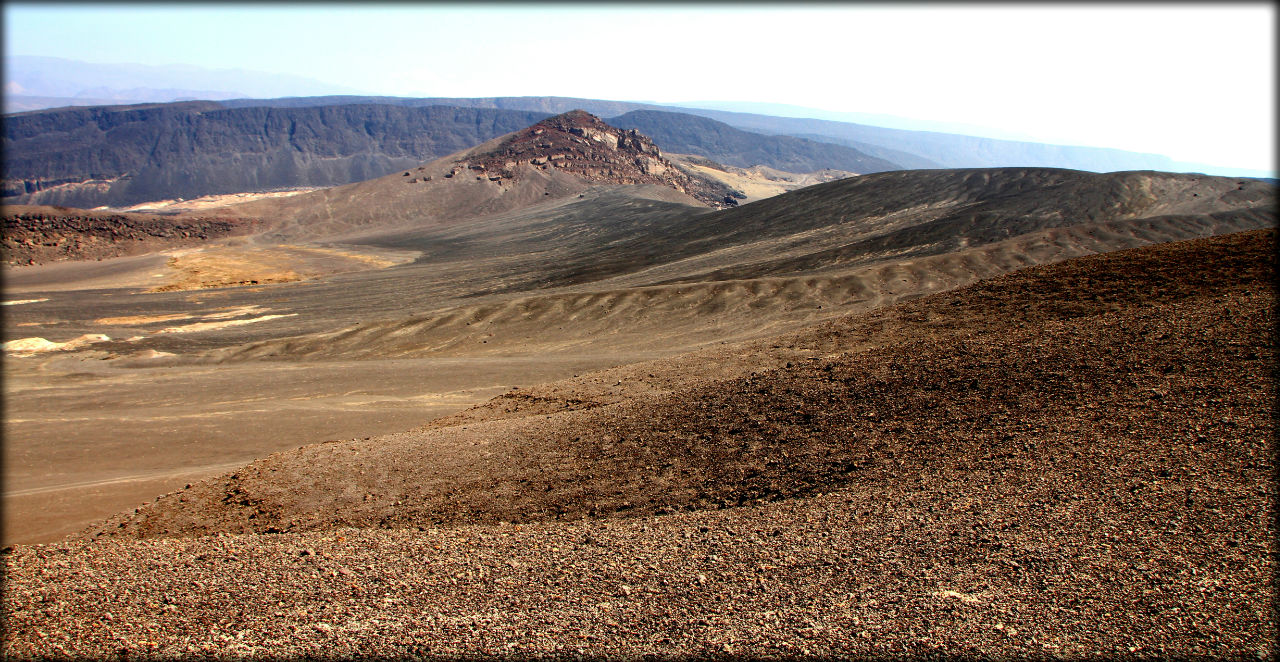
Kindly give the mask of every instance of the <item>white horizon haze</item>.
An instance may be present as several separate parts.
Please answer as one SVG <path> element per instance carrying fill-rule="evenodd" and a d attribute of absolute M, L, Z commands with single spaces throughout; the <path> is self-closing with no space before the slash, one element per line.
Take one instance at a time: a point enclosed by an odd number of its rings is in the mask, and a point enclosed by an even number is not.
<path fill-rule="evenodd" d="M 215 70 L 236 69 L 307 78 L 356 93 L 408 97 L 560 96 L 679 104 L 695 98 L 705 103 L 750 102 L 796 106 L 834 113 L 890 116 L 927 124 L 974 127 L 967 133 L 1059 144 L 1111 148 L 1165 155 L 1176 161 L 1275 172 L 1275 8 L 1271 3 L 1138 5 L 772 4 L 615 5 L 299 4 L 18 4 L 5 3 L 5 55 L 52 56 L 89 62 L 192 66 Z"/>

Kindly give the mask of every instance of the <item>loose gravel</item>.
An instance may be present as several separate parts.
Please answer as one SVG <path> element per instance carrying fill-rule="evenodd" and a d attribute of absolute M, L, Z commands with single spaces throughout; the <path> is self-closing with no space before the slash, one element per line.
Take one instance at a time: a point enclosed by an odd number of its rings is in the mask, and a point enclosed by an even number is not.
<path fill-rule="evenodd" d="M 307 447 L 165 498 L 103 525 L 95 538 L 6 550 L 3 653 L 12 658 L 351 657 L 637 658 L 866 657 L 1095 658 L 1139 657 L 1274 658 L 1274 230 L 1096 256 L 1025 271 L 809 332 L 809 347 L 845 348 L 719 380 L 695 380 L 615 403 L 584 406 L 583 401 L 527 420 L 496 411 L 493 420 L 467 423 L 520 434 L 527 445 L 519 455 L 499 440 L 461 451 L 471 437 L 449 427 L 355 442 Z M 446 470 L 406 464 L 370 483 L 301 486 L 295 496 L 313 515 L 304 519 L 283 488 L 306 467 L 320 474 L 406 457 L 409 441 L 442 440 L 456 434 L 453 460 Z M 404 489 L 418 470 L 433 481 L 455 480 L 449 497 Z M 231 533 L 269 526 L 298 528 L 280 533 Z M 400 504 L 365 491 L 394 487 Z"/>

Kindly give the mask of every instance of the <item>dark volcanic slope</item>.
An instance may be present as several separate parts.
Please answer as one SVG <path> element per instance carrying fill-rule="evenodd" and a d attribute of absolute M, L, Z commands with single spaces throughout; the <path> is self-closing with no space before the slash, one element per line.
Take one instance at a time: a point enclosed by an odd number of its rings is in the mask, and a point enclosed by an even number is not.
<path fill-rule="evenodd" d="M 526 126 L 548 116 L 540 112 L 435 106 L 411 108 L 383 105 L 349 105 L 291 108 L 224 108 L 215 101 L 118 107 L 73 108 L 6 116 L 4 122 L 4 201 L 19 204 L 55 204 L 78 207 L 123 206 L 153 200 L 272 189 L 338 185 L 368 179 L 450 154 Z"/>
<path fill-rule="evenodd" d="M 1270 657 L 1275 654 L 1274 584 L 1274 264 L 1274 230 L 1127 251 L 1041 267 L 775 340 L 602 373 L 505 397 L 433 430 L 314 446 L 273 457 L 160 500 L 101 528 L 121 538 L 18 548 L 5 556 L 5 654 L 14 658 L 122 655 L 542 657 L 978 657 L 983 658 Z M 313 532 L 139 541 L 142 537 L 276 528 Z M 332 530 L 342 523 L 425 528 Z M 610 391 L 638 394 L 607 405 Z"/>
<path fill-rule="evenodd" d="M 1276 225 L 1273 186 L 1248 180 L 1156 173 L 1099 174 L 1041 169 L 880 173 L 797 191 L 732 210 L 709 212 L 672 188 L 651 186 L 647 191 L 681 196 L 685 204 L 660 196 L 638 197 L 632 187 L 599 188 L 563 172 L 534 169 L 518 182 L 491 181 L 488 176 L 443 178 L 458 165 L 449 159 L 419 171 L 285 199 L 290 204 L 311 196 L 305 213 L 265 200 L 254 215 L 278 219 L 296 213 L 295 237 L 399 223 L 400 230 L 360 241 L 422 252 L 420 262 L 361 276 L 292 284 L 286 318 L 203 333 L 199 348 L 225 348 L 225 359 L 272 356 L 282 358 L 421 356 L 486 350 L 490 353 L 540 351 L 580 351 L 590 346 L 623 348 L 622 342 L 667 349 L 714 340 L 768 336 L 802 323 L 939 291 L 1025 266 L 1110 250 Z M 59 341 L 103 331 L 92 318 L 186 311 L 172 301 L 151 295 L 95 299 L 88 320 L 74 303 L 53 301 L 9 310 L 13 321 L 68 320 L 43 336 Z M 188 338 L 162 334 L 112 350 L 191 353 Z M 228 290 L 227 305 L 260 304 L 259 294 Z M 509 204 L 514 209 L 477 218 L 476 209 Z M 447 213 L 466 208 L 472 216 L 451 220 Z"/>
<path fill-rule="evenodd" d="M 6 264 L 28 265 L 65 260 L 86 260 L 142 254 L 164 249 L 200 245 L 211 239 L 250 234 L 261 227 L 256 221 L 232 218 L 170 217 L 134 213 L 122 214 L 61 207 L 13 205 L 4 207 L 3 259 Z"/>
<path fill-rule="evenodd" d="M 1276 187 L 1253 180 L 1153 172 L 1097 173 L 1039 168 L 1005 168 L 1001 169 L 891 172 L 856 177 L 805 188 L 737 208 L 702 214 L 662 212 L 649 216 L 619 212 L 592 199 L 520 217 L 495 217 L 495 222 L 381 239 L 400 248 L 421 247 L 435 260 L 491 258 L 506 251 L 503 231 L 519 237 L 525 250 L 518 272 L 503 273 L 503 281 L 517 276 L 548 287 L 619 276 L 627 286 L 800 275 L 981 247 L 1021 236 L 1061 229 L 1089 235 L 1101 252 L 1122 233 L 1144 230 L 1172 232 L 1161 241 L 1275 225 Z"/>
<path fill-rule="evenodd" d="M 763 165 L 786 171 L 803 173 L 827 169 L 837 169 L 860 173 L 869 173 L 903 169 L 902 165 L 866 154 L 850 147 L 789 136 L 770 136 L 747 132 L 717 121 L 689 114 L 643 110 L 638 110 L 608 119 L 610 123 L 621 128 L 636 129 L 647 135 L 669 152 L 694 154 L 714 159 L 719 162 L 740 167 Z"/>
<path fill-rule="evenodd" d="M 1153 243 L 1275 226 L 1274 186 L 1246 180 L 1160 173 L 1094 173 L 1040 169 L 999 169 L 975 171 L 918 171 L 873 174 L 796 191 L 731 210 L 698 214 L 695 208 L 653 200 L 637 200 L 625 189 L 586 192 L 586 198 L 547 199 L 536 187 L 547 171 L 535 170 L 510 188 L 551 202 L 461 223 L 423 224 L 420 229 L 366 239 L 392 248 L 422 250 L 420 263 L 365 283 L 357 294 L 342 282 L 305 284 L 293 298 L 301 321 L 222 334 L 248 344 L 219 351 L 215 359 L 417 356 L 484 350 L 523 353 L 536 340 L 544 352 L 628 339 L 633 343 L 696 343 L 727 334 L 738 339 L 776 333 L 795 324 L 947 289 L 1024 266 Z M 413 177 L 392 176 L 333 207 L 348 221 L 386 204 L 396 213 L 440 200 L 429 188 L 442 180 L 411 184 Z M 498 190 L 502 184 L 484 179 L 463 181 L 464 188 Z M 300 227 L 313 230 L 327 222 L 321 206 Z M 477 295 L 502 295 L 503 300 L 471 301 Z"/>
<path fill-rule="evenodd" d="M 1202 227 L 1204 235 L 1275 224 L 1276 187 L 1253 180 L 1153 172 L 1092 173 L 1045 168 L 998 168 L 994 169 L 884 172 L 822 184 L 699 218 L 669 237 L 671 245 L 666 257 L 671 261 L 715 252 L 718 263 L 749 262 L 732 266 L 711 266 L 713 261 L 683 265 L 688 272 L 664 282 L 685 282 L 796 274 L 844 268 L 887 259 L 900 260 L 982 246 L 1025 234 L 1072 227 L 1105 234 L 1107 225 L 1126 224 L 1166 225 L 1187 224 Z M 735 261 L 723 253 L 726 246 L 748 247 L 752 244 L 772 244 L 769 252 L 749 251 Z"/>
<path fill-rule="evenodd" d="M 1135 245 L 1133 235 L 1149 236 L 1151 241 L 1165 241 L 1275 225 L 1275 187 L 1261 182 L 1194 175 L 1142 172 L 1101 174 L 1038 168 L 1002 169 L 879 173 L 808 187 L 737 208 L 696 215 L 665 204 L 648 216 L 618 207 L 637 204 L 617 195 L 579 201 L 553 209 L 459 227 L 379 239 L 399 248 L 419 247 L 433 262 L 459 261 L 457 269 L 466 271 L 466 262 L 507 257 L 501 280 L 514 288 L 543 288 L 613 278 L 609 285 L 627 287 L 814 274 L 979 248 L 1022 236 L 1040 236 L 1064 229 L 1052 242 L 1089 244 L 1089 253 Z M 519 238 L 525 253 L 517 256 L 507 251 L 504 232 Z"/>

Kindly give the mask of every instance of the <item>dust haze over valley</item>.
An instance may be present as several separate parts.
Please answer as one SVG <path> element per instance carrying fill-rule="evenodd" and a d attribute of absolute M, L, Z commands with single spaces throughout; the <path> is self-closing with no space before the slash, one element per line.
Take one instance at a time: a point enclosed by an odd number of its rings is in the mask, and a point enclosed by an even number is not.
<path fill-rule="evenodd" d="M 1274 401 L 1276 189 L 1273 180 L 1163 171 L 1154 156 L 653 104 L 560 97 L 315 97 L 165 101 L 164 90 L 136 89 L 147 104 L 42 108 L 36 99 L 5 121 L 3 553 L 5 657 L 559 657 L 1266 656 L 1275 655 Z M 1063 166 L 1139 163 L 1105 172 Z"/>

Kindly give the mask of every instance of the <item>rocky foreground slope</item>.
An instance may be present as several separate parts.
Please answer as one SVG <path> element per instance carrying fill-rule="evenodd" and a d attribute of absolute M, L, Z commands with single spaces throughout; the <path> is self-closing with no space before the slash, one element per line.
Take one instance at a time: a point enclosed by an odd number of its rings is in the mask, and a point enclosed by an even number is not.
<path fill-rule="evenodd" d="M 96 540 L 12 549 L 6 555 L 5 654 L 19 659 L 47 655 L 300 655 L 715 656 L 1255 656 L 1274 656 L 1274 292 L 1274 229 L 1100 255 L 1031 269 L 785 336 L 591 375 L 518 393 L 417 432 L 316 445 L 277 455 L 179 492 L 97 528 Z"/>

